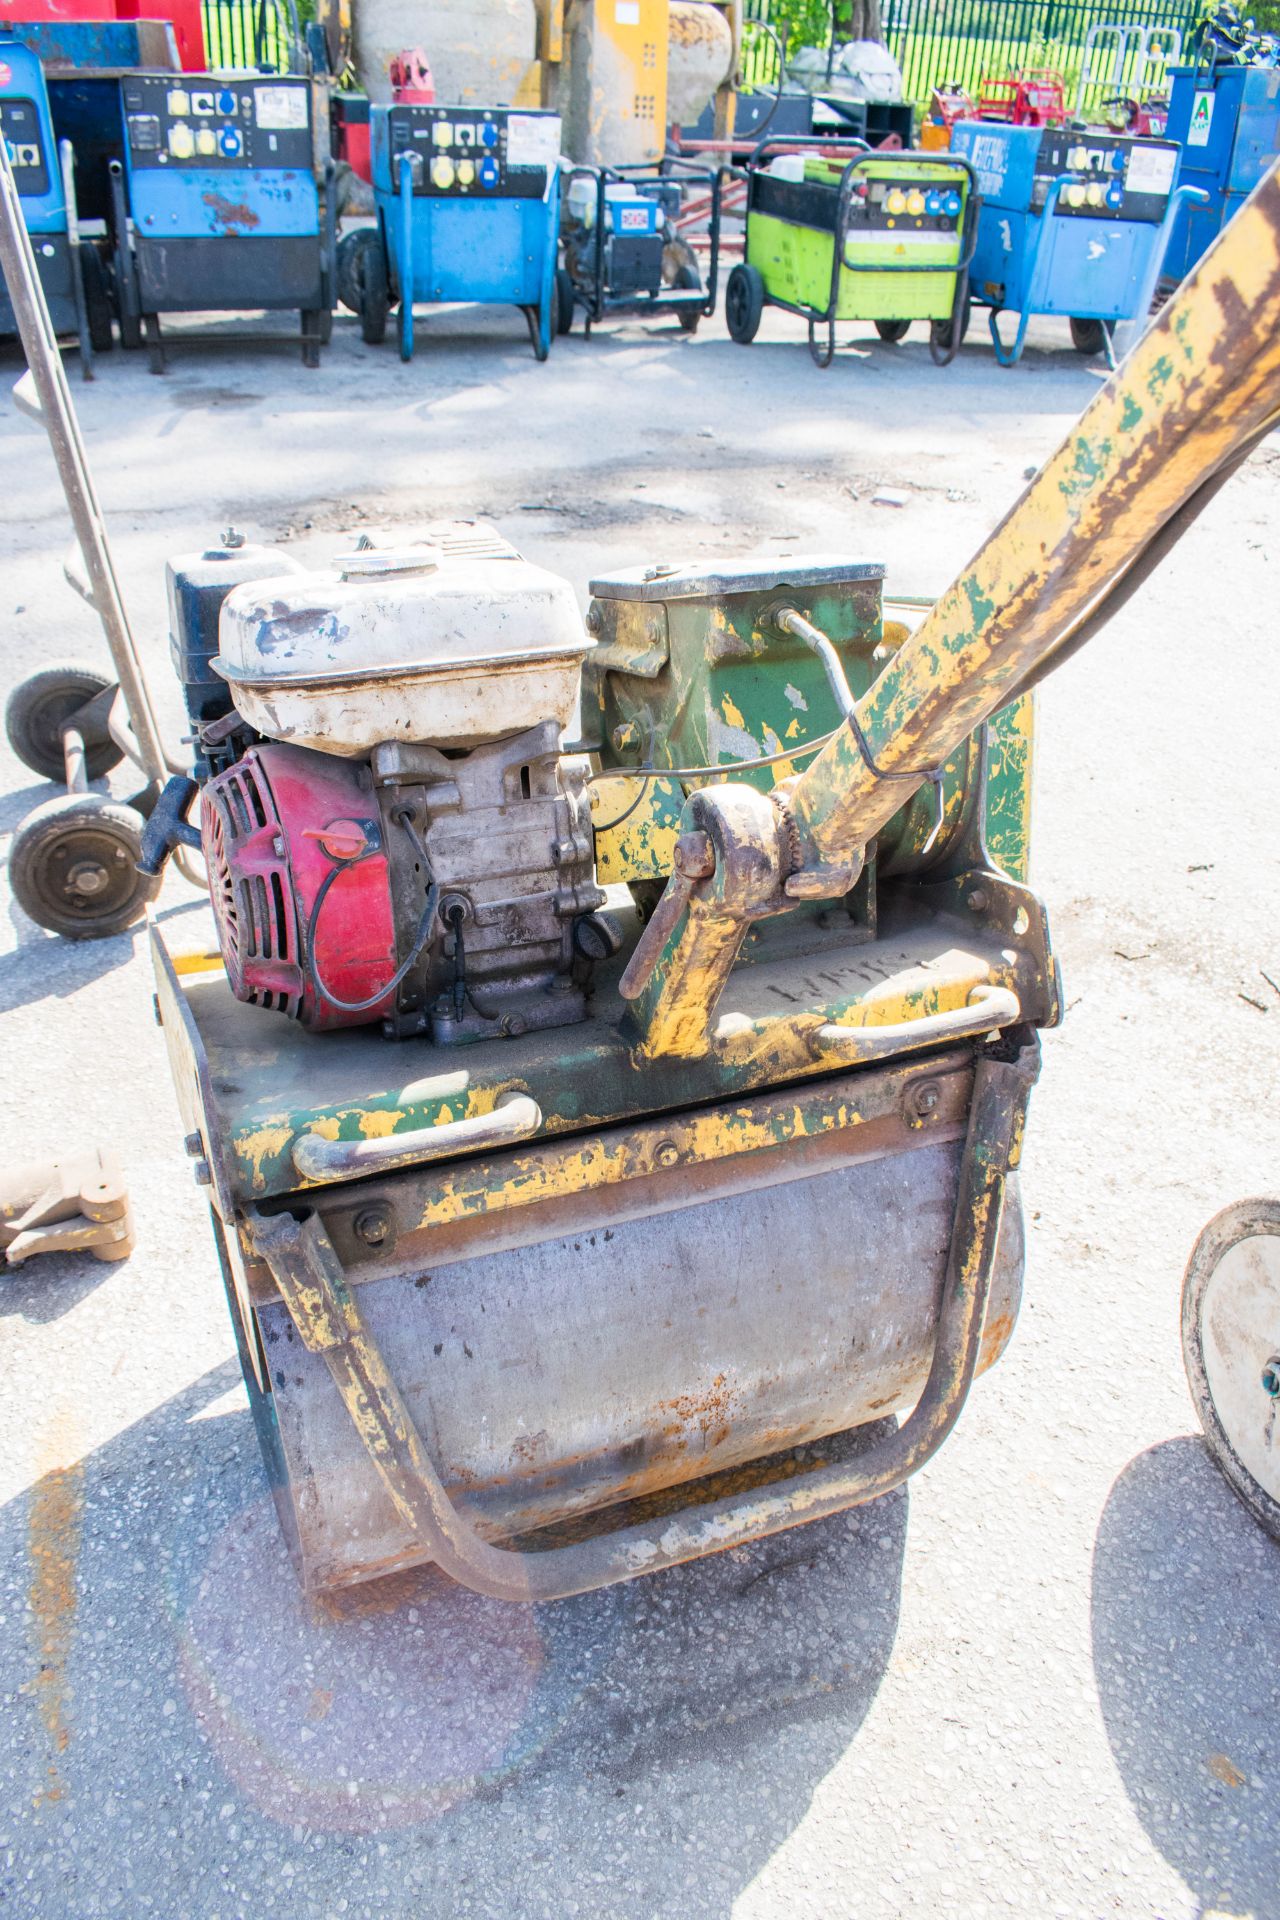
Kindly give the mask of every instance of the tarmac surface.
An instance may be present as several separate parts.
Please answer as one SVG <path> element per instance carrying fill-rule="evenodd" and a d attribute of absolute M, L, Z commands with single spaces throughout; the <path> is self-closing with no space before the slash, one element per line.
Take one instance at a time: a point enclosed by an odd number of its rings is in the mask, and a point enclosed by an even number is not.
<path fill-rule="evenodd" d="M 1058 940 L 1069 1008 L 1033 1100 L 1023 1176 L 1031 1245 L 1017 1335 L 935 1462 L 905 1489 L 864 1510 L 626 1587 L 536 1610 L 489 1603 L 428 1574 L 317 1612 L 304 1607 L 280 1540 L 239 1377 L 201 1192 L 193 1187 L 151 997 L 144 933 L 77 945 L 46 936 L 0 896 L 0 1167 L 99 1140 L 125 1155 L 140 1240 L 123 1265 L 53 1257 L 0 1280 L 0 1914 L 19 1916 L 729 1916 L 1112 1916 L 1280 1916 L 1280 1552 L 1239 1506 L 1203 1451 L 1183 1377 L 1177 1329 L 1181 1275 L 1196 1234 L 1222 1205 L 1280 1182 L 1280 935 L 1274 547 L 1280 456 L 1274 441 L 1258 453 L 1109 630 L 1042 690 L 1033 874 Z M 933 368 L 922 336 L 893 349 L 855 325 L 830 371 L 812 367 L 797 323 L 772 315 L 748 352 L 710 320 L 696 338 L 630 321 L 560 341 L 537 367 L 516 314 L 447 311 L 421 322 L 415 362 L 364 346 L 345 315 L 318 373 L 281 347 L 178 342 L 163 380 L 119 352 L 74 391 L 132 617 L 172 735 L 180 715 L 167 657 L 163 562 L 234 525 L 313 560 L 341 551 L 353 528 L 480 513 L 576 585 L 614 566 L 767 551 L 850 551 L 886 559 L 897 591 L 938 591 L 1007 508 L 1102 377 L 1043 322 L 1017 370 L 1000 371 L 977 331 L 950 370 Z M 3 681 L 66 658 L 107 661 L 93 617 L 59 577 L 70 532 L 47 447 L 7 398 L 19 361 L 1 363 Z M 0 853 L 44 788 L 0 744 Z M 157 907 L 174 931 L 199 938 L 204 908 L 175 875 Z"/>

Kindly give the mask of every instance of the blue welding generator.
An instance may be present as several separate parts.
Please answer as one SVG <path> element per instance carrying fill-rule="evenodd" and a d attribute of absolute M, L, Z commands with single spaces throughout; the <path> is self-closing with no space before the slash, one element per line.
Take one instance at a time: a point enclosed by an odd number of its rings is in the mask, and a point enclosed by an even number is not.
<path fill-rule="evenodd" d="M 84 372 L 89 375 L 93 351 L 108 351 L 112 344 L 112 317 L 107 272 L 102 255 L 92 241 L 80 237 L 73 156 L 69 143 L 56 141 L 45 78 L 39 57 L 24 45 L 0 33 L 0 127 L 55 335 L 75 335 L 79 341 Z M 16 322 L 6 289 L 0 279 L 0 335 L 16 335 Z"/>
<path fill-rule="evenodd" d="M 415 303 L 512 304 L 524 311 L 536 358 L 545 361 L 553 335 L 559 211 L 560 117 L 547 111 L 399 103 L 372 107 L 371 151 L 377 225 L 344 236 L 339 273 L 339 297 L 360 316 L 363 339 L 374 345 L 384 338 L 389 308 L 398 302 L 400 358 L 413 357 Z"/>
<path fill-rule="evenodd" d="M 117 216 L 117 276 L 122 340 L 135 346 L 144 331 L 155 373 L 165 369 L 159 315 L 173 312 L 296 311 L 300 314 L 303 364 L 319 365 L 319 349 L 330 337 L 335 286 L 335 218 L 323 88 L 302 75 L 141 72 L 121 78 L 125 164 L 112 170 L 116 191 L 125 204 Z"/>
<path fill-rule="evenodd" d="M 1112 328 L 1148 311 L 1176 211 L 1185 195 L 1174 186 L 1179 150 L 1171 141 L 1114 133 L 1105 129 L 1045 128 L 960 120 L 952 129 L 951 151 L 969 157 L 977 173 L 981 204 L 970 282 L 971 299 L 990 309 L 989 322 L 996 357 L 1006 367 L 1019 360 L 1032 314 L 1069 317 L 1073 343 L 1082 354 L 1104 353 L 1113 361 Z M 999 333 L 999 314 L 1007 309 L 1020 315 L 1015 339 L 1007 346 Z"/>
<path fill-rule="evenodd" d="M 1173 67 L 1166 135 L 1180 146 L 1179 182 L 1201 189 L 1206 199 L 1180 210 L 1165 263 L 1164 274 L 1175 281 L 1184 278 L 1272 164 L 1280 150 L 1280 70 L 1258 66 L 1195 66 Z"/>

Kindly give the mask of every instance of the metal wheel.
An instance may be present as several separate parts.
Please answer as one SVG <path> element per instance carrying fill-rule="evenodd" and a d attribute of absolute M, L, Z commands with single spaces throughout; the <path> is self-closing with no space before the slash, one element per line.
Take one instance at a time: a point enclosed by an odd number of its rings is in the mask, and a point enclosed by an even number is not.
<path fill-rule="evenodd" d="M 911 325 L 910 320 L 875 320 L 874 325 L 881 340 L 889 344 L 896 344 L 906 337 Z"/>
<path fill-rule="evenodd" d="M 572 330 L 575 302 L 574 283 L 567 268 L 560 266 L 556 268 L 555 285 L 555 307 L 556 333 L 562 336 L 569 334 Z"/>
<path fill-rule="evenodd" d="M 61 795 L 42 804 L 20 824 L 14 835 L 9 855 L 9 881 L 15 899 L 32 920 L 50 931 L 71 938 L 102 938 L 121 932 L 141 917 L 146 903 L 159 891 L 160 879 L 138 873 L 136 863 L 141 851 L 142 818 L 131 808 L 98 793 Z"/>
<path fill-rule="evenodd" d="M 1182 1298 L 1182 1342 L 1189 1386 L 1211 1455 L 1245 1506 L 1267 1531 L 1280 1540 L 1280 1198 L 1243 1199 L 1219 1213 L 1202 1232 L 1187 1267 Z"/>
<path fill-rule="evenodd" d="M 731 337 L 740 344 L 749 344 L 755 337 L 761 321 L 765 299 L 764 279 L 757 269 L 747 264 L 739 264 L 732 269 L 726 286 L 725 303 L 726 324 Z"/>
<path fill-rule="evenodd" d="M 1080 353 L 1089 356 L 1102 354 L 1106 347 L 1106 335 L 1103 323 L 1098 319 L 1072 317 L 1069 324 L 1073 344 Z"/>
<path fill-rule="evenodd" d="M 47 779 L 62 782 L 66 773 L 61 731 L 72 715 L 89 701 L 115 684 L 110 677 L 88 667 L 58 666 L 42 670 L 16 685 L 10 694 L 5 709 L 5 731 L 12 750 L 29 769 Z M 102 741 L 86 742 L 86 772 L 89 779 L 100 778 L 125 757 L 109 737 Z"/>

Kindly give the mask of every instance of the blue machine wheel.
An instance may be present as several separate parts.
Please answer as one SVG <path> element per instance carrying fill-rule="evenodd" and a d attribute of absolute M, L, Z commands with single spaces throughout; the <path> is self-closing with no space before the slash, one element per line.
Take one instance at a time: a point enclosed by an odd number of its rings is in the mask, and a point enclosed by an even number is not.
<path fill-rule="evenodd" d="M 380 236 L 374 229 L 363 229 L 343 240 L 344 248 L 348 239 L 355 243 L 349 253 L 347 267 L 352 303 L 360 318 L 362 338 L 366 344 L 380 345 L 385 338 L 390 299 L 385 257 Z M 340 297 L 346 297 L 342 292 L 342 267 L 339 271 Z"/>
<path fill-rule="evenodd" d="M 1095 318 L 1081 318 L 1071 317 L 1070 322 L 1070 331 L 1073 345 L 1082 355 L 1093 356 L 1105 353 L 1107 342 L 1106 330 L 1102 321 Z"/>
<path fill-rule="evenodd" d="M 92 242 L 82 241 L 79 248 L 79 266 L 84 294 L 86 324 L 91 348 L 96 353 L 111 352 L 114 342 L 112 307 L 107 269 L 101 254 Z"/>
<path fill-rule="evenodd" d="M 556 295 L 556 333 L 564 336 L 572 331 L 575 303 L 575 292 L 572 277 L 567 268 L 561 266 L 556 269 L 555 283 Z"/>
<path fill-rule="evenodd" d="M 731 271 L 726 288 L 725 303 L 726 324 L 732 340 L 745 345 L 754 340 L 760 324 L 766 297 L 763 277 L 755 267 L 747 264 L 739 264 Z"/>

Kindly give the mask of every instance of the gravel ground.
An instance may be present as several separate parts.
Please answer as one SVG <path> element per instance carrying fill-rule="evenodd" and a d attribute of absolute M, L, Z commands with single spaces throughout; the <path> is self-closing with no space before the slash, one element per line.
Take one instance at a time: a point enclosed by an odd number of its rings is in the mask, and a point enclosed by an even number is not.
<path fill-rule="evenodd" d="M 1277 946 L 1277 655 L 1271 541 L 1280 471 L 1274 446 L 1256 456 L 1132 605 L 1042 693 L 1034 881 L 1050 903 L 1070 1005 L 1033 1103 L 1025 1171 L 1031 1259 L 1020 1331 L 937 1460 L 905 1490 L 860 1513 L 607 1593 L 532 1611 L 494 1605 L 428 1575 L 314 1615 L 301 1605 L 266 1496 L 202 1207 L 184 1160 L 140 934 L 78 947 L 43 935 L 6 898 L 0 913 L 0 1164 L 102 1139 L 125 1152 L 139 1249 L 119 1267 L 52 1258 L 0 1283 L 0 1910 L 18 1915 L 730 1915 L 1268 1916 L 1280 1914 L 1279 1562 L 1205 1458 L 1184 1384 L 1176 1328 L 1181 1271 L 1198 1230 L 1228 1200 L 1274 1186 L 1279 1157 Z M 313 558 L 336 552 L 350 526 L 480 511 L 578 587 L 607 566 L 747 551 L 849 549 L 885 558 L 900 591 L 940 589 L 1053 445 L 1100 378 L 1046 323 L 1013 373 L 975 343 L 939 372 L 920 340 L 892 349 L 862 335 L 822 374 L 782 316 L 744 353 L 712 321 L 696 339 L 632 323 L 562 342 L 536 367 L 517 316 L 445 313 L 428 320 L 409 368 L 340 319 L 322 371 L 250 343 L 179 348 L 163 381 L 118 354 L 76 395 L 134 621 L 174 733 L 179 719 L 166 656 L 162 561 L 234 523 Z M 103 660 L 101 636 L 58 576 L 68 530 L 47 449 L 4 399 L 0 428 L 11 506 L 1 529 L 5 681 L 66 656 Z M 42 790 L 0 745 L 0 849 Z M 175 878 L 158 910 L 195 937 L 203 911 Z M 908 495 L 898 510 L 871 504 L 884 485 Z"/>

